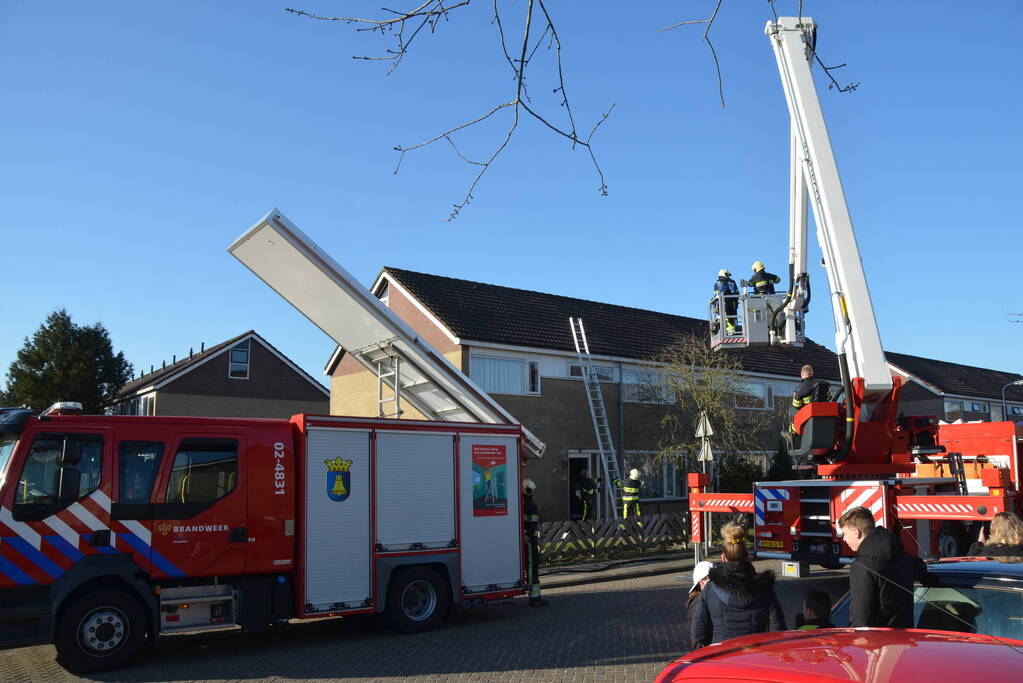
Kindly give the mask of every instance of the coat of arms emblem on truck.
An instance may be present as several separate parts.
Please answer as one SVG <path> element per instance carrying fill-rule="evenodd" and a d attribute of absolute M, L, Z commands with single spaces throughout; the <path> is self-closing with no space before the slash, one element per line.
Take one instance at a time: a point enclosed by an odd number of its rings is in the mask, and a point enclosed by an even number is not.
<path fill-rule="evenodd" d="M 351 477 L 350 468 L 353 461 L 338 457 L 324 461 L 327 467 L 327 494 L 330 499 L 337 502 L 341 502 L 347 499 L 350 495 L 351 483 Z"/>

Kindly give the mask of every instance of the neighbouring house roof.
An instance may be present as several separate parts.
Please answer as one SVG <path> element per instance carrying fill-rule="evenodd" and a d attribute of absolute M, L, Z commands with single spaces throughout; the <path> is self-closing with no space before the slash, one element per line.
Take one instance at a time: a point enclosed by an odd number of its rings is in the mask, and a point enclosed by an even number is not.
<path fill-rule="evenodd" d="M 142 389 L 149 390 L 157 389 L 198 367 L 211 359 L 224 353 L 237 344 L 250 338 L 261 344 L 303 378 L 329 397 L 329 390 L 283 354 L 252 329 L 237 336 L 203 350 L 126 383 L 119 391 L 117 400 L 134 395 Z"/>
<path fill-rule="evenodd" d="M 568 317 L 582 318 L 592 354 L 642 360 L 653 360 L 667 347 L 683 336 L 709 336 L 707 320 L 465 280 L 385 267 L 380 276 L 393 279 L 409 292 L 463 343 L 486 342 L 516 346 L 574 352 Z M 839 377 L 836 354 L 809 339 L 804 348 L 776 348 L 721 352 L 740 353 L 743 369 L 752 372 L 798 377 L 801 365 L 810 363 L 818 376 L 835 379 Z"/>
<path fill-rule="evenodd" d="M 889 363 L 940 393 L 1001 400 L 1003 387 L 1009 383 L 1023 378 L 1020 374 L 977 367 L 894 352 L 885 352 Z M 1006 388 L 1005 397 L 1013 402 L 1023 401 L 1023 386 L 1011 386 Z"/>

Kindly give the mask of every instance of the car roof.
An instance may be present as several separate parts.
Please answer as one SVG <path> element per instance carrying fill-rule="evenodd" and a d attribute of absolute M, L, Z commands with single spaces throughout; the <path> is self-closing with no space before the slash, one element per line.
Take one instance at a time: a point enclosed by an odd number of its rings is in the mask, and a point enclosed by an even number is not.
<path fill-rule="evenodd" d="M 1023 557 L 1017 556 L 1008 556 L 999 558 L 979 557 L 945 558 L 928 564 L 928 571 L 939 575 L 960 574 L 982 575 L 993 578 L 1008 578 L 1023 581 Z"/>
<path fill-rule="evenodd" d="M 967 680 L 981 678 L 992 680 L 1017 680 L 1023 667 L 1023 641 L 994 638 L 982 635 L 911 629 L 844 628 L 764 633 L 730 640 L 698 650 L 678 658 L 663 671 L 657 682 L 737 680 L 800 683 L 814 681 L 859 681 L 872 682 L 928 679 L 933 676 L 937 680 Z"/>

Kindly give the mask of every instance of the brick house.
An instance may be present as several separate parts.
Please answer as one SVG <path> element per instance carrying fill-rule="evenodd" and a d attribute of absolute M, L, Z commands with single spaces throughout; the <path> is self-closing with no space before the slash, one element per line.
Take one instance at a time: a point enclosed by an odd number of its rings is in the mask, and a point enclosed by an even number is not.
<path fill-rule="evenodd" d="M 900 402 L 900 410 L 906 415 L 935 415 L 948 422 L 963 421 L 1023 421 L 1023 386 L 1011 384 L 1023 380 L 1020 374 L 965 365 L 893 352 L 885 352 L 893 373 L 907 380 Z M 1006 402 L 1003 409 L 1003 388 Z"/>
<path fill-rule="evenodd" d="M 527 475 L 536 481 L 541 492 L 537 496 L 543 519 L 570 519 L 578 504 L 572 493 L 574 479 L 584 467 L 596 472 L 596 441 L 568 322 L 570 316 L 584 319 L 593 359 L 603 379 L 602 388 L 615 443 L 623 458 L 624 472 L 635 466 L 644 472 L 643 512 L 665 512 L 685 509 L 684 473 L 670 461 L 655 457 L 663 433 L 659 425 L 664 410 L 663 401 L 650 399 L 650 379 L 659 366 L 649 361 L 682 335 L 707 335 L 707 321 L 698 319 L 385 267 L 371 288 L 374 294 L 436 349 L 548 445 L 544 458 L 527 462 Z M 740 409 L 774 411 L 777 402 L 787 406 L 803 363 L 813 364 L 818 375 L 837 384 L 838 373 L 836 356 L 824 347 L 810 341 L 803 349 L 759 349 L 742 352 L 741 359 L 748 396 Z M 331 376 L 331 414 L 377 416 L 378 377 L 339 347 L 329 359 L 324 372 Z M 411 407 L 401 417 L 422 419 Z M 773 453 L 775 443 L 764 445 Z"/>
<path fill-rule="evenodd" d="M 250 330 L 224 342 L 189 355 L 134 379 L 122 387 L 110 410 L 116 414 L 183 416 L 286 418 L 298 413 L 327 414 L 329 407 L 329 391 L 254 331 Z"/>

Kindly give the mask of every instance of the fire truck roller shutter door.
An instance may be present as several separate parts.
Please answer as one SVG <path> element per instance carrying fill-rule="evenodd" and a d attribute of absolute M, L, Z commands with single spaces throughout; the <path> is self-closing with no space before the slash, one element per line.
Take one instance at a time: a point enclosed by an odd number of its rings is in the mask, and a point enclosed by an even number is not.
<path fill-rule="evenodd" d="M 371 596 L 371 564 L 372 560 L 371 515 L 372 505 L 370 431 L 311 427 L 308 431 L 305 470 L 305 595 L 303 603 L 321 612 L 360 608 Z"/>

